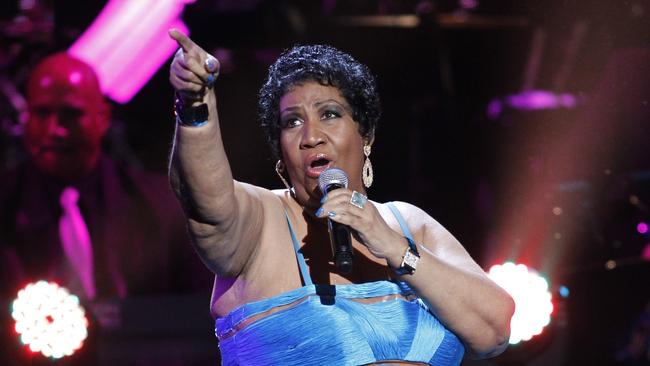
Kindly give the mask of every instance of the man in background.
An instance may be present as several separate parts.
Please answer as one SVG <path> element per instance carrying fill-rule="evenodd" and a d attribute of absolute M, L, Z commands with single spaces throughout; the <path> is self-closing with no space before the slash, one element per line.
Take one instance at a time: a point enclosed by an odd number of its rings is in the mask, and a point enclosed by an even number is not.
<path fill-rule="evenodd" d="M 102 141 L 110 126 L 110 107 L 102 95 L 97 76 L 89 65 L 64 53 L 57 53 L 40 62 L 30 75 L 26 89 L 29 112 L 24 134 L 24 145 L 29 159 L 9 172 L 2 174 L 0 184 L 0 297 L 6 303 L 15 297 L 18 290 L 27 283 L 43 279 L 65 286 L 82 299 L 82 303 L 91 305 L 106 300 L 119 300 L 131 297 L 209 290 L 212 277 L 196 258 L 188 242 L 182 214 L 164 176 L 144 172 L 112 159 L 102 151 Z M 18 346 L 17 341 L 3 342 L 3 348 Z M 11 354 L 8 348 L 0 353 Z"/>

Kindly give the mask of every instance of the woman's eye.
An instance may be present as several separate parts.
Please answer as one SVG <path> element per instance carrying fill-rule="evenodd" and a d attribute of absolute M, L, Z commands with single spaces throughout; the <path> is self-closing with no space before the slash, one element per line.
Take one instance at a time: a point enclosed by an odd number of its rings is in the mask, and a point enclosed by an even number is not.
<path fill-rule="evenodd" d="M 339 113 L 336 111 L 325 111 L 322 115 L 322 119 L 326 119 L 337 118 L 341 117 L 340 113 Z"/>
<path fill-rule="evenodd" d="M 301 120 L 298 118 L 288 118 L 282 121 L 282 128 L 290 128 L 295 127 L 301 124 Z"/>

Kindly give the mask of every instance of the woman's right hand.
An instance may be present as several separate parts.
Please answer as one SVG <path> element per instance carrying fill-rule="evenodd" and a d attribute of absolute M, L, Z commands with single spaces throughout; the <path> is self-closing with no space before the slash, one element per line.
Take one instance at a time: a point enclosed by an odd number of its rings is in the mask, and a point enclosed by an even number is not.
<path fill-rule="evenodd" d="M 174 57 L 170 67 L 170 82 L 185 103 L 190 103 L 202 100 L 206 90 L 211 87 L 219 73 L 220 65 L 218 60 L 213 56 L 209 54 L 195 43 L 187 36 L 176 29 L 171 29 L 169 32 L 170 37 L 178 43 L 179 48 Z"/>

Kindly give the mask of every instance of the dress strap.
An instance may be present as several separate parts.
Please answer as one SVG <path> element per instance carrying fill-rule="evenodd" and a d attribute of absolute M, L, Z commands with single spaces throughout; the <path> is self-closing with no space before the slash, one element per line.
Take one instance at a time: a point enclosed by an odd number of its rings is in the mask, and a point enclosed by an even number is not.
<path fill-rule="evenodd" d="M 393 202 L 388 202 L 387 205 L 390 209 L 397 220 L 401 228 L 403 235 L 413 241 L 414 240 L 410 231 L 403 217 L 399 211 L 395 206 Z M 402 281 L 397 281 L 398 285 L 402 291 L 403 294 L 408 295 L 415 295 L 415 293 L 406 282 Z M 425 304 L 420 300 L 417 300 L 421 302 L 421 306 Z M 426 308 L 426 304 L 424 307 Z"/>
<path fill-rule="evenodd" d="M 397 220 L 401 228 L 404 235 L 405 236 L 411 240 L 413 240 L 412 234 L 411 233 L 403 217 L 399 211 L 395 206 L 393 202 L 388 202 L 387 205 Z"/>
<path fill-rule="evenodd" d="M 293 244 L 294 250 L 301 274 L 305 285 L 312 285 L 313 283 L 311 278 L 303 255 L 299 247 L 299 245 L 294 232 L 293 226 L 285 209 L 285 215 L 289 228 L 291 237 Z"/>

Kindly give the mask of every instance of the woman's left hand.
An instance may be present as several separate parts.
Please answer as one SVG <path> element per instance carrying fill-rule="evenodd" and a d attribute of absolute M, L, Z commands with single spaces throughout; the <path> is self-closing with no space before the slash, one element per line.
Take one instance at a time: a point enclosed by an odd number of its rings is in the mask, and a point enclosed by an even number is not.
<path fill-rule="evenodd" d="M 358 207 L 351 203 L 353 191 L 343 188 L 330 191 L 323 199 L 321 208 L 315 212 L 317 217 L 324 218 L 329 218 L 333 221 L 346 225 L 353 229 L 352 233 L 358 241 L 365 245 L 374 256 L 385 259 L 401 255 L 404 248 L 396 243 L 405 243 L 403 237 L 397 232 L 391 229 L 385 221 L 378 210 L 372 202 L 366 199 L 365 204 L 361 205 L 363 208 Z"/>

